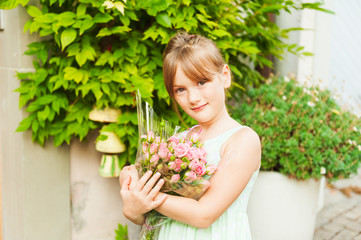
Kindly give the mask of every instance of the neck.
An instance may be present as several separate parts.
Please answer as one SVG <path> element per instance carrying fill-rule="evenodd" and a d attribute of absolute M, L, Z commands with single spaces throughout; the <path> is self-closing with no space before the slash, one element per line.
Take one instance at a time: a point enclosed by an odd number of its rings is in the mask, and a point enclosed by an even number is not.
<path fill-rule="evenodd" d="M 224 109 L 223 113 L 218 115 L 218 117 L 209 122 L 199 123 L 203 130 L 201 139 L 205 140 L 216 136 L 227 130 L 228 130 L 238 125 L 238 124 L 235 120 L 231 118 L 226 109 Z"/>

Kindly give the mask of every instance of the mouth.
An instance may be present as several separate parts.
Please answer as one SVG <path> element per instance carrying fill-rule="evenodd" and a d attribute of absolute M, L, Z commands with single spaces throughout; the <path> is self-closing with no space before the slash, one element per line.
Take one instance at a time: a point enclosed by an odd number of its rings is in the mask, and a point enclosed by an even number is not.
<path fill-rule="evenodd" d="M 196 107 L 192 107 L 191 110 L 194 111 L 199 111 L 203 109 L 206 105 L 209 105 L 207 104 L 203 104 L 205 105 L 201 105 Z"/>

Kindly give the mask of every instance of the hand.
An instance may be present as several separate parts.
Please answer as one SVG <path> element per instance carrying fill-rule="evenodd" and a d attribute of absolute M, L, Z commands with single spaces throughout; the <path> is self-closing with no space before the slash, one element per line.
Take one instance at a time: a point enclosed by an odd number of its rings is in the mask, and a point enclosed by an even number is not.
<path fill-rule="evenodd" d="M 161 175 L 160 173 L 157 173 L 152 176 L 152 172 L 150 171 L 145 173 L 143 177 L 136 183 L 134 188 L 132 190 L 130 187 L 132 181 L 130 176 L 127 176 L 123 182 L 120 193 L 123 201 L 123 212 L 125 217 L 137 224 L 141 224 L 144 222 L 144 218 L 143 214 L 161 205 L 166 199 L 167 195 L 165 194 L 160 197 L 156 198 L 156 197 L 164 183 L 163 178 L 156 183 Z"/>
<path fill-rule="evenodd" d="M 138 172 L 135 166 L 134 165 L 130 165 L 130 166 L 123 167 L 123 168 L 120 173 L 119 178 L 119 183 L 121 187 L 125 179 L 129 176 L 131 177 L 131 181 L 129 189 L 131 189 L 132 190 L 135 186 L 139 179 Z"/>

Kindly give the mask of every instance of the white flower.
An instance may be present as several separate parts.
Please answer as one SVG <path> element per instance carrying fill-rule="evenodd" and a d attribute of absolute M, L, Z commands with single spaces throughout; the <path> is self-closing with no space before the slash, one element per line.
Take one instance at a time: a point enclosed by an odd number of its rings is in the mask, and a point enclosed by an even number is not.
<path fill-rule="evenodd" d="M 321 167 L 320 172 L 323 176 L 326 172 L 326 168 L 325 167 Z"/>
<path fill-rule="evenodd" d="M 271 109 L 272 111 L 276 111 L 277 110 L 276 107 L 273 106 Z"/>
<path fill-rule="evenodd" d="M 303 88 L 303 92 L 309 95 L 311 95 L 311 93 L 309 89 L 305 88 Z"/>
<path fill-rule="evenodd" d="M 356 146 L 357 144 L 357 143 L 354 139 L 352 142 L 352 145 Z"/>
<path fill-rule="evenodd" d="M 311 107 L 314 107 L 316 105 L 312 102 L 308 102 L 307 105 Z"/>
<path fill-rule="evenodd" d="M 284 80 L 285 82 L 289 82 L 291 80 L 286 76 L 284 76 Z"/>
<path fill-rule="evenodd" d="M 348 139 L 347 142 L 348 143 L 351 145 L 353 144 L 353 141 L 350 139 Z"/>
<path fill-rule="evenodd" d="M 361 151 L 361 145 L 359 145 L 357 146 L 359 151 Z"/>
<path fill-rule="evenodd" d="M 284 100 L 287 100 L 287 97 L 286 96 L 282 96 L 283 101 Z"/>
<path fill-rule="evenodd" d="M 315 97 L 315 101 L 318 102 L 319 100 L 319 98 Z"/>
<path fill-rule="evenodd" d="M 353 130 L 353 131 L 358 132 L 357 126 L 356 128 L 354 125 Z"/>

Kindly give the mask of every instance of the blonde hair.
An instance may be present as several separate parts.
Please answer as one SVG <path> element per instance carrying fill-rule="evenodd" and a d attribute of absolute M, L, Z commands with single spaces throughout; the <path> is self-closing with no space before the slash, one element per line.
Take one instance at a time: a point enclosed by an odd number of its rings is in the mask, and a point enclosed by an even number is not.
<path fill-rule="evenodd" d="M 199 35 L 190 35 L 186 33 L 177 33 L 169 42 L 163 53 L 163 73 L 165 86 L 171 98 L 174 99 L 174 92 L 173 90 L 175 74 L 176 76 L 177 67 L 180 67 L 188 78 L 195 81 L 204 80 L 210 80 L 214 78 L 216 74 L 221 73 L 225 63 L 219 50 L 213 41 Z"/>

